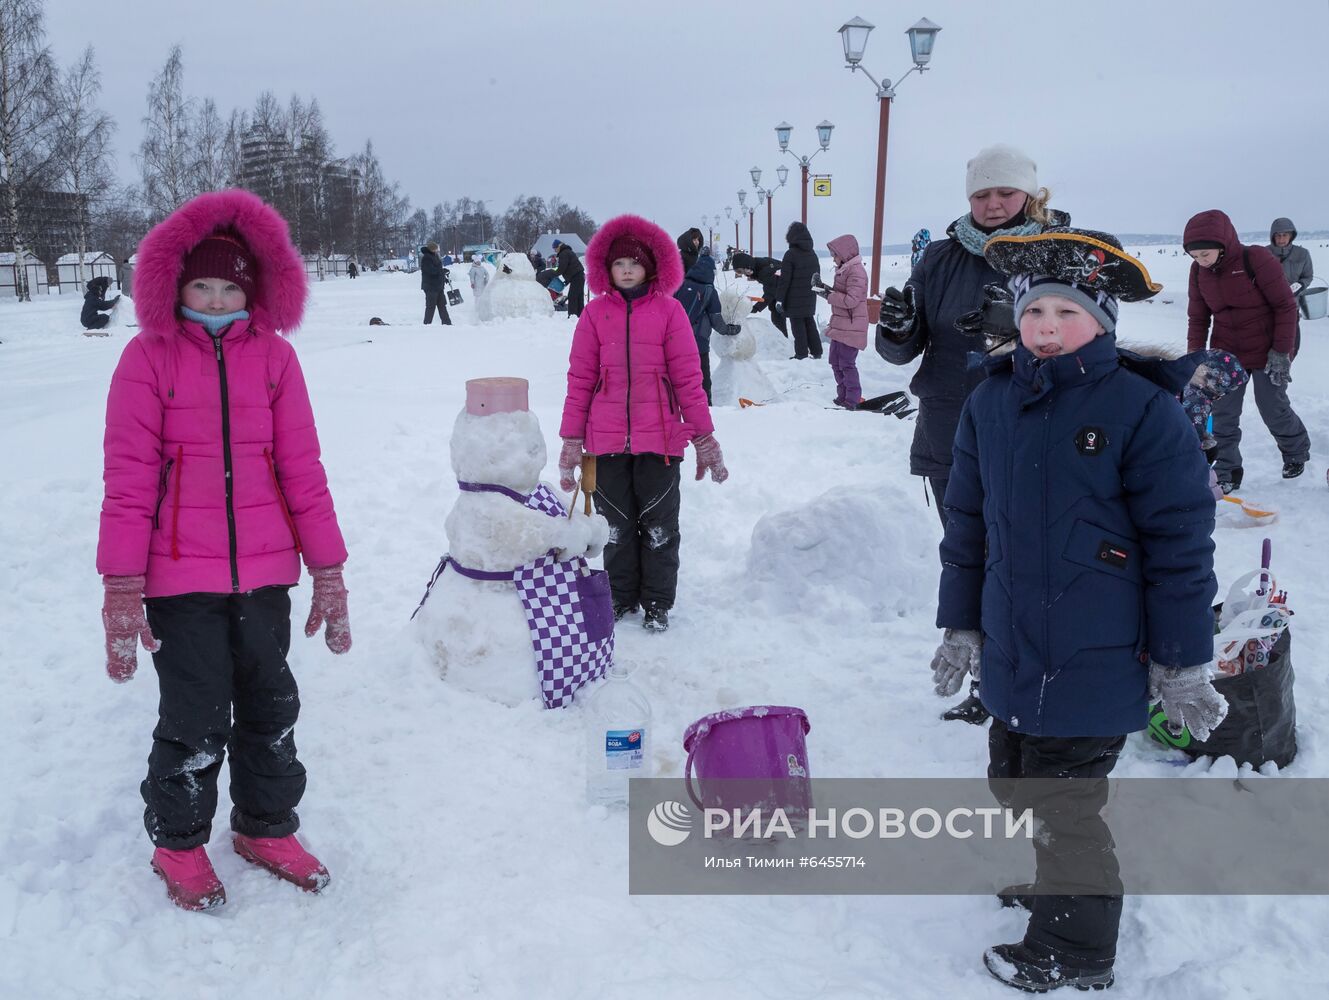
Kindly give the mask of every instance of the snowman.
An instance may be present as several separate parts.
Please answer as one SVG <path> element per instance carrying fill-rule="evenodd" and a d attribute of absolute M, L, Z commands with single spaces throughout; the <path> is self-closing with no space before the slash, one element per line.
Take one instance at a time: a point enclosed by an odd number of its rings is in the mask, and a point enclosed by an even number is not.
<path fill-rule="evenodd" d="M 742 326 L 737 335 L 722 335 L 711 337 L 711 347 L 721 360 L 712 373 L 712 406 L 739 406 L 740 397 L 755 401 L 768 400 L 776 395 L 776 390 L 764 373 L 756 357 L 758 340 L 754 326 L 771 326 L 765 319 L 750 316 L 752 302 L 737 289 L 730 287 L 720 292 L 722 316 L 726 324 Z"/>
<path fill-rule="evenodd" d="M 531 618 L 520 586 L 521 568 L 554 563 L 566 568 L 571 560 L 599 555 L 608 537 L 608 522 L 597 514 L 588 516 L 575 509 L 570 518 L 553 489 L 539 480 L 547 459 L 545 440 L 536 416 L 528 410 L 528 385 L 523 378 L 487 378 L 467 381 L 467 403 L 455 422 L 450 444 L 451 463 L 462 491 L 444 523 L 449 548 L 413 624 L 443 679 L 450 685 L 512 707 L 541 694 L 540 649 L 534 642 Z"/>
<path fill-rule="evenodd" d="M 495 265 L 495 273 L 476 300 L 477 315 L 482 322 L 514 318 L 531 318 L 554 316 L 554 309 L 548 291 L 535 280 L 535 271 L 526 255 L 521 253 L 507 253 Z"/>

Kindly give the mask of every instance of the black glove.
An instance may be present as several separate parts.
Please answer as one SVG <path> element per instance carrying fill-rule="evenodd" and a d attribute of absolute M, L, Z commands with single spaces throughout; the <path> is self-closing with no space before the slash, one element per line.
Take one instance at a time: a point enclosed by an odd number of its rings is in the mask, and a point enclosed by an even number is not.
<path fill-rule="evenodd" d="M 983 303 L 979 308 L 964 314 L 955 321 L 954 326 L 960 333 L 985 339 L 985 349 L 989 352 L 1017 337 L 1019 332 L 1014 319 L 1014 298 L 1008 287 L 1000 282 L 983 286 Z"/>
<path fill-rule="evenodd" d="M 832 290 L 823 285 L 814 289 L 814 293 L 828 300 L 831 291 Z"/>
<path fill-rule="evenodd" d="M 741 325 L 737 324 L 726 324 L 723 334 L 727 336 L 733 336 L 738 335 L 741 331 Z"/>
<path fill-rule="evenodd" d="M 818 272 L 812 276 L 811 282 L 815 289 L 825 287 L 823 280 Z"/>
<path fill-rule="evenodd" d="M 891 333 L 899 336 L 911 333 L 916 322 L 916 316 L 913 286 L 906 286 L 903 292 L 897 288 L 889 287 L 882 294 L 879 319 L 879 324 Z"/>
<path fill-rule="evenodd" d="M 779 301 L 772 301 L 771 308 L 773 314 L 779 314 L 783 315 L 784 311 L 783 304 Z"/>
<path fill-rule="evenodd" d="M 758 313 L 764 310 L 768 307 L 768 303 L 764 299 L 754 304 L 752 310 L 753 314 Z"/>

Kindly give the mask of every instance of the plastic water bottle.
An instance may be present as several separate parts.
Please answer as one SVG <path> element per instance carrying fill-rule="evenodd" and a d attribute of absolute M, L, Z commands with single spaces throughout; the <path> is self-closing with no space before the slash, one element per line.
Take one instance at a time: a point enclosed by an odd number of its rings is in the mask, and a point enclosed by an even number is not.
<path fill-rule="evenodd" d="M 590 698 L 587 707 L 587 796 L 591 804 L 613 805 L 628 802 L 628 779 L 651 776 L 648 742 L 651 711 L 649 701 L 639 687 L 629 679 L 629 671 L 615 664 L 608 670 L 605 680 Z"/>

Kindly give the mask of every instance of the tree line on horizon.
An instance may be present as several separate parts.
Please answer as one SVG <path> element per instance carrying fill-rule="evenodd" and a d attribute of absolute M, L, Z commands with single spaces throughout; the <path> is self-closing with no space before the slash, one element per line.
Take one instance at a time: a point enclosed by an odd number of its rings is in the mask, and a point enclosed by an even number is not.
<path fill-rule="evenodd" d="M 59 68 L 45 39 L 44 0 L 0 0 L 0 251 L 13 251 L 17 262 L 29 250 L 49 266 L 59 254 L 101 250 L 125 261 L 151 226 L 198 193 L 236 186 L 248 188 L 272 204 L 288 221 L 294 241 L 304 254 L 346 254 L 369 267 L 431 241 L 451 249 L 486 242 L 524 251 L 546 231 L 574 232 L 588 241 L 597 227 L 592 217 L 558 197 L 518 196 L 504 212 L 495 213 L 481 200 L 464 197 L 414 209 L 398 183 L 388 178 L 369 139 L 352 155 L 339 156 L 316 97 L 305 100 L 295 94 L 284 104 L 269 89 L 260 94 L 252 109 L 233 108 L 224 114 L 211 97 L 198 98 L 185 91 L 183 50 L 176 44 L 148 86 L 142 136 L 133 157 L 139 173 L 135 182 L 122 183 L 113 167 L 115 120 L 97 105 L 102 81 L 91 44 L 68 68 Z M 26 298 L 23 268 L 15 268 L 19 298 Z"/>

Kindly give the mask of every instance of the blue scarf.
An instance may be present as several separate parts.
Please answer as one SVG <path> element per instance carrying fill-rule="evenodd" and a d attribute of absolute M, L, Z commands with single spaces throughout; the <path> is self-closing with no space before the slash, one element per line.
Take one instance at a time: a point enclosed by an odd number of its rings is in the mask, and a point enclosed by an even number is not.
<path fill-rule="evenodd" d="M 980 230 L 974 223 L 971 215 L 967 214 L 951 224 L 950 232 L 970 253 L 982 257 L 985 243 L 996 236 L 1010 236 L 1031 235 L 1041 233 L 1045 227 L 1033 221 L 1027 221 L 1020 225 L 988 231 Z"/>
<path fill-rule="evenodd" d="M 200 313 L 182 305 L 181 312 L 186 319 L 201 324 L 210 335 L 215 336 L 224 328 L 238 320 L 247 319 L 251 316 L 248 311 L 242 309 L 227 314 L 217 315 Z"/>

